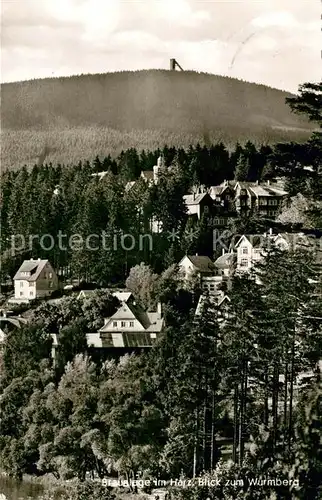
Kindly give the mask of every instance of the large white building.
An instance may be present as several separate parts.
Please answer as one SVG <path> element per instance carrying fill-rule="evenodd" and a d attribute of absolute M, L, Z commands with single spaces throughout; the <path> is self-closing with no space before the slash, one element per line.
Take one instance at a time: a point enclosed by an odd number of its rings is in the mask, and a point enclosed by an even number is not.
<path fill-rule="evenodd" d="M 14 299 L 11 299 L 11 302 L 28 302 L 38 298 L 46 297 L 51 295 L 53 291 L 57 290 L 59 285 L 57 276 L 53 268 L 48 260 L 34 259 L 25 260 L 14 277 Z"/>

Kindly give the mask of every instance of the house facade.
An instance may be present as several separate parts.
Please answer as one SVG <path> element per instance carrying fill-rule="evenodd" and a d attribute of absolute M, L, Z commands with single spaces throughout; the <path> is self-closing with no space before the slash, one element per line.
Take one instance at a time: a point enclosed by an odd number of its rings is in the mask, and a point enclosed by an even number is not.
<path fill-rule="evenodd" d="M 39 259 L 37 260 L 31 259 L 29 260 L 25 260 L 14 277 L 14 297 L 13 301 L 18 302 L 28 302 L 35 299 L 50 296 L 53 292 L 59 288 L 58 278 L 53 268 L 48 260 L 43 260 Z"/>
<path fill-rule="evenodd" d="M 216 269 L 214 264 L 211 259 L 207 256 L 191 255 L 190 256 L 186 255 L 181 260 L 178 265 L 179 269 L 183 276 L 185 280 L 190 280 L 194 275 L 201 279 L 203 278 L 212 276 L 216 274 Z"/>
<path fill-rule="evenodd" d="M 235 246 L 236 256 L 236 272 L 238 273 L 249 272 L 256 263 L 260 261 L 263 257 L 263 238 L 258 235 L 243 235 L 237 242 Z"/>
<path fill-rule="evenodd" d="M 213 201 L 209 193 L 201 190 L 199 193 L 197 189 L 194 189 L 192 194 L 188 194 L 183 196 L 183 198 L 187 211 L 188 216 L 194 216 L 199 220 L 205 215 L 210 216 L 213 212 Z"/>
<path fill-rule="evenodd" d="M 151 347 L 156 341 L 162 332 L 164 327 L 164 322 L 160 303 L 156 312 L 145 312 L 135 301 L 129 302 L 122 302 L 120 307 L 112 317 L 106 318 L 103 326 L 98 332 L 102 347 L 115 348 L 140 348 Z"/>
<path fill-rule="evenodd" d="M 235 212 L 240 215 L 249 215 L 253 213 L 257 213 L 261 216 L 274 219 L 278 213 L 282 203 L 287 195 L 282 183 L 269 181 L 262 183 L 257 182 L 253 183 L 236 181 L 225 181 L 218 186 L 212 186 L 209 191 L 211 196 L 215 203 L 223 207 L 226 212 Z"/>

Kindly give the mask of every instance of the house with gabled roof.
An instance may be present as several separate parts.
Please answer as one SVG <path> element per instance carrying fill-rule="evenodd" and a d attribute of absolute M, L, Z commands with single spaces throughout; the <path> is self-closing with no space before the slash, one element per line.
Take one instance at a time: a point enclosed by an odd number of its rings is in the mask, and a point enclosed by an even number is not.
<path fill-rule="evenodd" d="M 236 272 L 246 272 L 250 271 L 254 264 L 259 261 L 263 258 L 263 244 L 264 236 L 258 235 L 242 235 L 238 240 L 234 246 L 234 250 L 235 250 L 237 254 L 236 263 Z"/>
<path fill-rule="evenodd" d="M 101 347 L 110 348 L 141 348 L 150 347 L 156 342 L 163 330 L 164 326 L 164 319 L 162 315 L 161 304 L 159 304 L 156 312 L 147 312 L 134 301 L 123 301 L 117 311 L 110 317 L 105 319 L 103 327 L 99 330 L 98 334 L 100 341 Z M 90 346 L 90 339 L 88 335 L 88 342 Z"/>
<path fill-rule="evenodd" d="M 194 192 L 183 196 L 183 200 L 185 204 L 187 211 L 188 216 L 195 216 L 199 219 L 201 219 L 205 213 L 206 215 L 211 214 L 213 205 L 213 201 L 211 197 L 208 192 Z"/>
<path fill-rule="evenodd" d="M 186 280 L 193 276 L 197 276 L 200 278 L 216 274 L 216 269 L 214 264 L 211 259 L 207 256 L 200 256 L 197 254 L 195 255 L 187 255 L 182 258 L 178 265 L 179 266 L 179 270 L 183 275 Z"/>
<path fill-rule="evenodd" d="M 56 290 L 59 288 L 59 283 L 57 275 L 49 261 L 40 259 L 31 259 L 24 261 L 17 272 L 14 277 L 14 292 L 15 290 L 14 298 L 9 300 L 12 302 L 28 302 L 38 298 L 49 296 Z"/>
<path fill-rule="evenodd" d="M 283 183 L 276 181 L 268 181 L 264 183 L 254 182 L 230 181 L 225 181 L 218 186 L 212 186 L 209 190 L 211 196 L 215 203 L 219 204 L 224 207 L 228 211 L 234 210 L 239 214 L 248 215 L 255 212 L 264 217 L 271 218 L 275 218 L 283 201 L 287 195 Z"/>

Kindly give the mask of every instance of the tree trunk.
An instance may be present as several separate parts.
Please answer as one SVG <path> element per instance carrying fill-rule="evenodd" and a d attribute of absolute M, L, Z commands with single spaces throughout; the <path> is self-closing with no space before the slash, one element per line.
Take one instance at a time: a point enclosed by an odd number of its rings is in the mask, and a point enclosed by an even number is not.
<path fill-rule="evenodd" d="M 244 456 L 245 439 L 244 430 L 244 425 L 245 417 L 247 409 L 247 394 L 248 372 L 248 364 L 247 360 L 244 364 L 244 391 L 243 400 L 241 429 L 242 438 L 240 442 L 240 459 L 239 457 L 240 464 L 242 463 Z"/>
<path fill-rule="evenodd" d="M 288 392 L 288 364 L 286 361 L 285 368 L 285 372 L 284 391 L 284 424 L 286 430 L 287 424 L 287 410 Z"/>
<path fill-rule="evenodd" d="M 242 461 L 243 437 L 243 431 L 244 409 L 244 400 L 245 396 L 244 391 L 244 387 L 245 383 L 244 378 L 245 374 L 244 373 L 244 366 L 242 368 L 241 375 L 240 392 L 239 413 L 239 423 L 238 444 L 238 448 L 239 452 L 238 461 L 240 467 L 242 465 Z M 244 365 L 244 361 L 243 364 Z"/>
<path fill-rule="evenodd" d="M 289 418 L 288 439 L 288 445 L 290 451 L 291 446 L 291 442 L 293 430 L 292 428 L 293 424 L 293 403 L 294 381 L 294 376 L 295 354 L 295 327 L 294 330 L 292 342 L 291 359 L 290 380 L 290 388 L 289 409 Z"/>
<path fill-rule="evenodd" d="M 274 366 L 273 375 L 273 384 L 272 411 L 272 415 L 273 437 L 273 450 L 275 450 L 276 441 L 277 433 L 277 425 L 278 403 L 278 392 L 279 386 L 278 388 L 279 378 L 279 372 L 277 364 L 275 362 Z"/>
<path fill-rule="evenodd" d="M 267 365 L 265 369 L 264 380 L 264 385 L 265 383 L 264 392 L 264 424 L 267 428 L 269 421 L 269 411 L 268 398 L 269 394 L 268 389 L 268 369 Z"/>
<path fill-rule="evenodd" d="M 215 416 L 216 409 L 215 390 L 213 390 L 212 401 L 212 413 L 211 411 L 212 416 L 211 423 L 211 444 L 210 465 L 210 470 L 214 470 L 215 461 L 215 457 L 216 443 L 215 439 L 216 439 L 215 435 L 216 429 L 216 414 Z"/>
<path fill-rule="evenodd" d="M 234 394 L 234 421 L 233 442 L 233 457 L 232 457 L 234 462 L 237 463 L 237 454 L 238 434 L 238 384 L 235 385 Z"/>

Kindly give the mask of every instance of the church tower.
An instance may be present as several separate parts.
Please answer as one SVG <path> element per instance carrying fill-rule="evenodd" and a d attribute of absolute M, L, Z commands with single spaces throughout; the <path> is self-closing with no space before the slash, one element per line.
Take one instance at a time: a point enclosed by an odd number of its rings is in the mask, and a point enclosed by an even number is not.
<path fill-rule="evenodd" d="M 164 157 L 162 153 L 157 160 L 157 166 L 156 164 L 153 168 L 153 175 L 154 183 L 156 184 L 158 183 L 160 174 L 164 173 L 166 170 L 165 162 L 164 161 Z"/>

